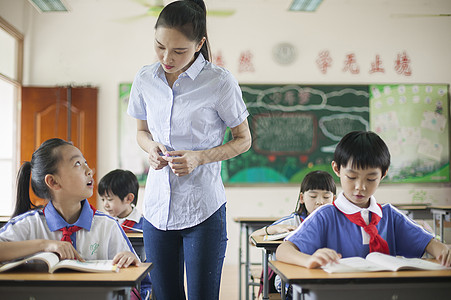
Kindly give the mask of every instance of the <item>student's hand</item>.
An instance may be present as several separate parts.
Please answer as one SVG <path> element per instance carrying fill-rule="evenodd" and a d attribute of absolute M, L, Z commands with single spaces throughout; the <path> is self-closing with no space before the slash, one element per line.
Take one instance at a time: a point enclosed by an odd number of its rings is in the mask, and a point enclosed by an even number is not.
<path fill-rule="evenodd" d="M 164 158 L 168 163 L 175 175 L 182 176 L 190 174 L 194 169 L 200 165 L 200 152 L 196 151 L 180 150 L 182 151 L 172 151 L 168 152 L 169 156 L 164 156 Z"/>
<path fill-rule="evenodd" d="M 129 251 L 124 251 L 122 252 L 118 252 L 113 259 L 113 264 L 118 264 L 116 265 L 120 268 L 126 268 L 130 266 L 130 265 L 134 265 L 139 266 L 140 262 L 136 255 Z"/>
<path fill-rule="evenodd" d="M 75 259 L 81 261 L 85 261 L 76 250 L 70 242 L 64 241 L 47 240 L 43 240 L 44 244 L 43 251 L 56 253 L 62 261 L 64 259 L 68 259 L 72 260 Z"/>
<path fill-rule="evenodd" d="M 341 258 L 341 254 L 339 254 L 334 250 L 327 248 L 321 248 L 323 249 L 319 249 L 312 254 L 309 258 L 307 262 L 306 267 L 310 269 L 314 268 L 318 268 L 329 263 L 339 262 L 337 261 Z"/>
<path fill-rule="evenodd" d="M 168 165 L 168 162 L 163 158 L 164 156 L 167 152 L 167 150 L 163 144 L 153 141 L 152 143 L 151 141 L 151 146 L 148 152 L 149 161 L 150 167 L 156 170 L 159 170 L 163 168 Z"/>
<path fill-rule="evenodd" d="M 267 231 L 268 233 L 273 235 L 276 234 L 289 232 L 294 230 L 298 227 L 291 225 L 272 225 L 267 227 Z"/>
<path fill-rule="evenodd" d="M 447 248 L 445 249 L 443 249 L 439 255 L 438 254 L 437 259 L 440 263 L 442 265 L 446 267 L 450 267 L 451 265 L 451 249 Z"/>

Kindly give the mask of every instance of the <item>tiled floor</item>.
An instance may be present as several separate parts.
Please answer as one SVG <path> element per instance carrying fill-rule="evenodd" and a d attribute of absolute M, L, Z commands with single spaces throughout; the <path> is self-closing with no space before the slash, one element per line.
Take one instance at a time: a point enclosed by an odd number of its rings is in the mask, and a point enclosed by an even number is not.
<path fill-rule="evenodd" d="M 223 265 L 223 271 L 220 292 L 220 300 L 239 300 L 238 294 L 239 296 L 238 285 L 238 265 Z M 254 266 L 252 272 L 257 278 L 261 273 L 261 267 Z M 243 280 L 242 287 L 242 299 L 245 299 L 244 278 L 241 279 Z M 259 288 L 258 286 L 254 288 L 255 298 L 256 300 Z M 252 291 L 250 288 L 249 295 L 252 300 Z"/>
<path fill-rule="evenodd" d="M 223 271 L 221 283 L 220 294 L 220 300 L 237 300 L 239 299 L 238 294 L 238 267 L 235 265 L 224 265 L 223 267 Z"/>

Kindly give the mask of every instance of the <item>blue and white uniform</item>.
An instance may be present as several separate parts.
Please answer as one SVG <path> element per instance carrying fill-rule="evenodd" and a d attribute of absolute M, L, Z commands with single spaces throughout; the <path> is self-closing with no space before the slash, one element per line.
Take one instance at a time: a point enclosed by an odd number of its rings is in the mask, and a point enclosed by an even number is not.
<path fill-rule="evenodd" d="M 323 248 L 330 248 L 341 254 L 343 258 L 356 256 L 361 257 L 365 257 L 369 252 L 369 239 L 361 227 L 349 221 L 345 215 L 341 212 L 332 204 L 328 204 L 320 207 L 310 214 L 297 230 L 285 238 L 297 246 L 301 252 L 312 255 L 316 250 Z M 430 233 L 425 230 L 390 204 L 383 205 L 381 210 L 376 203 L 376 199 L 372 196 L 370 200 L 370 206 L 366 209 L 360 208 L 347 200 L 341 192 L 335 203 L 342 211 L 348 214 L 352 214 L 360 211 L 364 220 L 368 221 L 370 211 L 381 216 L 381 219 L 376 226 L 381 237 L 387 241 L 391 256 L 422 257 L 426 247 L 433 237 Z"/>
<path fill-rule="evenodd" d="M 307 217 L 305 213 L 304 213 L 300 215 L 296 213 L 291 213 L 290 215 L 283 217 L 280 219 L 271 224 L 270 226 L 277 225 L 289 225 L 297 227 L 303 222 L 306 217 Z"/>
<path fill-rule="evenodd" d="M 47 204 L 44 211 L 41 209 L 31 210 L 12 219 L 0 229 L 0 241 L 19 241 L 39 239 L 56 240 L 61 240 L 62 234 L 61 228 L 74 225 L 83 228 L 71 235 L 74 247 L 85 260 L 112 260 L 117 253 L 124 251 L 128 251 L 135 252 L 131 244 L 120 226 L 115 219 L 98 210 L 94 213 L 87 200 L 83 200 L 81 214 L 77 221 L 73 224 L 68 224 L 55 209 L 51 201 Z"/>

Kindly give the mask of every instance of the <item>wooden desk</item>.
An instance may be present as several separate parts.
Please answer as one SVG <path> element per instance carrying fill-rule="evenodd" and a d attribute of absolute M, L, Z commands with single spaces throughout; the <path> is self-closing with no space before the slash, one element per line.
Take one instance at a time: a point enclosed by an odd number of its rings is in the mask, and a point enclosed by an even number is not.
<path fill-rule="evenodd" d="M 387 272 L 343 273 L 330 274 L 320 269 L 309 269 L 277 261 L 270 261 L 269 265 L 281 278 L 283 282 L 290 283 L 293 287 L 293 300 L 301 299 L 301 293 L 306 299 L 314 299 L 318 300 L 327 299 L 359 300 L 400 299 L 418 300 L 431 299 L 448 299 L 451 294 L 451 270 L 431 271 L 409 271 Z"/>
<path fill-rule="evenodd" d="M 440 234 L 441 242 L 445 243 L 444 234 L 444 222 L 450 222 L 451 210 L 451 206 L 431 206 L 431 212 L 433 216 L 433 223 L 434 233 L 436 237 L 437 235 L 437 230 L 436 221 L 440 222 L 439 223 L 439 230 Z"/>
<path fill-rule="evenodd" d="M 242 266 L 245 265 L 245 285 L 246 289 L 245 294 L 245 299 L 249 300 L 249 280 L 250 268 L 249 245 L 249 237 L 251 232 L 263 227 L 271 224 L 280 218 L 266 217 L 267 218 L 256 217 L 237 217 L 233 220 L 240 224 L 239 245 L 239 268 L 238 270 L 239 274 L 238 278 L 239 282 L 239 300 L 241 300 L 242 294 L 242 285 L 241 287 L 242 279 Z M 246 255 L 244 263 L 242 257 L 242 235 L 243 231 L 245 232 Z"/>
<path fill-rule="evenodd" d="M 429 202 L 424 204 L 392 204 L 410 218 L 413 219 L 431 219 L 432 215 L 431 214 L 431 210 Z"/>
<path fill-rule="evenodd" d="M 269 256 L 274 253 L 279 245 L 281 244 L 283 240 L 271 241 L 265 241 L 263 236 L 256 236 L 251 238 L 251 240 L 255 246 L 259 248 L 263 248 L 263 256 L 262 260 L 263 272 L 263 289 L 262 300 L 269 300 L 269 293 L 268 270 L 268 266 Z M 284 287 L 282 287 L 282 292 L 284 292 Z M 282 299 L 286 299 L 283 296 Z"/>
<path fill-rule="evenodd" d="M 34 270 L 30 270 L 26 268 L 21 268 L 2 273 L 0 273 L 0 294 L 2 299 L 13 299 L 17 300 L 26 299 L 66 300 L 111 299 L 130 299 L 131 288 L 139 285 L 152 267 L 152 263 L 143 263 L 138 267 L 121 268 L 119 272 L 91 273 L 68 271 L 61 271 L 51 274 L 45 271 Z"/>
<path fill-rule="evenodd" d="M 143 263 L 146 259 L 144 244 L 143 239 L 143 234 L 142 232 L 138 232 L 132 231 L 134 232 L 126 232 L 126 234 L 135 250 L 142 262 L 143 260 Z"/>

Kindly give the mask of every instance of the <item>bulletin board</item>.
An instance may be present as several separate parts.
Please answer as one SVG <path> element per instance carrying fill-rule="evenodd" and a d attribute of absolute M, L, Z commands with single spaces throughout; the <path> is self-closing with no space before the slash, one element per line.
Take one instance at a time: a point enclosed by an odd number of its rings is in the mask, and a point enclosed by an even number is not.
<path fill-rule="evenodd" d="M 241 85 L 244 100 L 246 104 L 250 115 L 248 119 L 252 137 L 252 146 L 249 151 L 222 163 L 222 177 L 225 184 L 284 183 L 300 183 L 307 172 L 315 170 L 323 170 L 332 173 L 331 163 L 336 145 L 347 132 L 355 130 L 369 130 L 369 97 L 367 85 L 354 86 L 342 85 Z M 225 141 L 232 138 L 228 130 Z"/>
<path fill-rule="evenodd" d="M 379 135 L 387 144 L 390 150 L 392 160 L 388 174 L 384 181 L 405 183 L 432 182 L 449 182 L 450 178 L 449 164 L 450 160 L 449 139 L 449 86 L 444 84 L 415 84 L 387 85 L 370 85 L 370 128 Z"/>
<path fill-rule="evenodd" d="M 299 184 L 307 173 L 316 170 L 324 170 L 334 175 L 330 166 L 336 145 L 345 134 L 354 130 L 372 130 L 379 134 L 389 146 L 392 160 L 388 175 L 384 182 L 402 183 L 407 182 L 450 182 L 449 167 L 449 86 L 445 85 L 292 85 L 269 84 L 265 85 L 241 84 L 243 98 L 250 114 L 248 120 L 252 137 L 252 146 L 249 151 L 222 163 L 221 175 L 225 185 L 281 184 Z M 136 141 L 136 121 L 126 114 L 131 83 L 122 83 L 119 88 L 119 127 L 120 167 L 135 172 L 141 185 L 145 184 L 148 170 L 147 154 L 138 147 Z M 229 127 L 226 132 L 224 143 L 231 139 L 231 133 Z"/>

